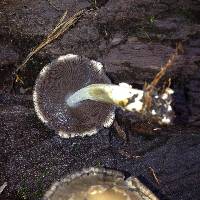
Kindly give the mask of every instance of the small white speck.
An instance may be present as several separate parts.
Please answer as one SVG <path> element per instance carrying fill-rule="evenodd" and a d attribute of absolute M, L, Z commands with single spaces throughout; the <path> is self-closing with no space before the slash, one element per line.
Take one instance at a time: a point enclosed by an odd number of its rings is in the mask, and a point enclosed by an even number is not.
<path fill-rule="evenodd" d="M 162 95 L 162 99 L 165 100 L 168 98 L 168 93 L 167 95 L 166 93 Z"/>
<path fill-rule="evenodd" d="M 172 111 L 172 107 L 169 105 L 167 109 L 168 112 Z"/>
<path fill-rule="evenodd" d="M 156 115 L 156 112 L 153 108 L 152 113 L 152 115 Z"/>
<path fill-rule="evenodd" d="M 170 119 L 165 116 L 162 120 L 162 123 L 167 124 L 168 124 L 172 121 Z"/>

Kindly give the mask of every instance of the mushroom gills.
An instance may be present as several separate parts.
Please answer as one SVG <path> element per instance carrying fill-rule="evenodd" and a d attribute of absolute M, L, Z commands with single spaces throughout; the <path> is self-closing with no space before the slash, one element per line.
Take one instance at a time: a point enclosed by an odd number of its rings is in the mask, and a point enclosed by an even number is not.
<path fill-rule="evenodd" d="M 62 56 L 45 66 L 37 77 L 33 93 L 33 100 L 36 113 L 40 120 L 44 123 L 51 129 L 52 129 L 63 138 L 68 138 L 78 136 L 85 137 L 83 136 L 95 134 L 100 130 L 111 126 L 113 122 L 115 114 L 115 106 L 111 104 L 107 104 L 95 101 L 86 101 L 78 106 L 73 108 L 67 105 L 66 102 L 67 97 L 71 95 L 78 90 L 90 84 L 110 84 L 110 80 L 102 70 L 103 67 L 101 63 L 88 59 L 82 56 L 67 54 L 69 55 Z"/>

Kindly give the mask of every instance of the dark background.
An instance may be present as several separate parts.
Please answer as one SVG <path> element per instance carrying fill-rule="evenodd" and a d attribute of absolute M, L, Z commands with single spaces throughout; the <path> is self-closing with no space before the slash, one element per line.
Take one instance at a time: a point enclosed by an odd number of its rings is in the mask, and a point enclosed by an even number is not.
<path fill-rule="evenodd" d="M 200 199 L 200 137 L 199 133 L 200 119 L 200 32 L 200 2 L 189 0 L 185 1 L 157 0 L 108 0 L 96 1 L 79 0 L 33 0 L 2 0 L 0 4 L 0 125 L 0 186 L 5 182 L 9 183 L 0 196 L 1 200 L 22 199 L 40 199 L 53 182 L 85 167 L 106 167 L 122 171 L 127 175 L 136 176 L 162 199 L 183 200 Z M 58 56 L 73 53 L 97 60 L 103 63 L 107 74 L 113 83 L 126 82 L 137 88 L 142 88 L 145 82 L 150 82 L 175 49 L 175 43 L 181 41 L 184 47 L 184 53 L 178 57 L 176 62 L 162 81 L 172 78 L 172 87 L 175 91 L 173 102 L 176 117 L 174 125 L 167 127 L 161 127 L 136 117 L 119 109 L 116 112 L 115 126 L 108 129 L 104 129 L 94 136 L 81 138 L 63 139 L 47 128 L 40 122 L 34 111 L 32 99 L 32 89 L 36 77 L 43 66 Z M 32 48 L 39 44 L 54 27 L 67 8 L 69 17 L 82 8 L 90 9 L 92 7 L 96 9 L 85 14 L 73 28 L 68 31 L 61 37 L 35 55 L 28 63 L 25 69 L 19 74 L 22 81 L 15 82 L 15 69 L 21 64 Z M 157 177 L 158 181 L 154 178 L 153 171 Z M 126 135 L 126 140 L 122 139 Z"/>

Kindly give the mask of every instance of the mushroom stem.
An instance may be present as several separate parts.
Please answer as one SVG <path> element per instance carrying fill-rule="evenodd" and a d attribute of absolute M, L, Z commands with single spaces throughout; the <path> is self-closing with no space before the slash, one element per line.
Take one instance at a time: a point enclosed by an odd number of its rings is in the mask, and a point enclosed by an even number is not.
<path fill-rule="evenodd" d="M 136 112 L 149 117 L 161 124 L 168 124 L 172 123 L 174 116 L 173 110 L 171 106 L 173 90 L 166 88 L 163 93 L 159 94 L 156 90 L 152 94 L 152 99 L 150 108 L 148 109 L 143 108 L 144 103 L 144 98 L 145 92 L 142 90 L 134 89 L 129 85 L 125 83 L 120 83 L 119 85 L 109 84 L 92 84 L 81 89 L 76 92 L 70 96 L 66 98 L 66 102 L 69 107 L 75 107 L 79 105 L 79 103 L 85 100 L 91 100 L 103 102 L 112 104 L 132 112 Z"/>
<path fill-rule="evenodd" d="M 134 89 L 129 85 L 125 83 L 120 83 L 119 85 L 109 84 L 92 84 L 81 89 L 77 91 L 65 100 L 69 107 L 76 107 L 81 101 L 88 100 L 100 101 L 101 102 L 110 103 L 123 108 L 130 111 L 135 111 L 140 112 L 142 109 L 143 104 L 142 101 L 144 92 L 142 90 Z"/>

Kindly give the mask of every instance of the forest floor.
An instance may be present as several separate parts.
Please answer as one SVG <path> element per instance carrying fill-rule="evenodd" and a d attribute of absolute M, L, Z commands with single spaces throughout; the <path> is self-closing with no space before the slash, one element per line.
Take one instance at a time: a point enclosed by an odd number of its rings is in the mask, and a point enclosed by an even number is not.
<path fill-rule="evenodd" d="M 199 199 L 200 193 L 199 187 L 200 181 L 200 74 L 200 2 L 191 0 L 186 1 L 158 0 L 98 0 L 94 1 L 84 0 L 79 1 L 73 0 L 25 0 L 2 0 L 0 4 L 0 131 L 0 186 L 7 182 L 7 185 L 0 195 L 1 200 L 36 200 L 41 198 L 52 183 L 67 175 L 87 167 L 105 167 L 121 171 L 137 177 L 161 199 L 178 200 Z M 104 129 L 94 136 L 81 138 L 62 139 L 40 122 L 35 113 L 32 100 L 32 90 L 37 76 L 43 66 L 59 56 L 71 53 L 84 56 L 99 61 L 103 64 L 106 73 L 113 83 L 127 82 L 136 88 L 142 89 L 145 82 L 149 83 L 174 51 L 177 42 L 181 42 L 185 52 L 178 57 L 172 68 L 167 72 L 161 84 L 171 78 L 171 87 L 175 92 L 173 98 L 173 106 L 176 116 L 174 124 L 167 127 L 158 126 L 136 117 L 119 109 L 116 112 L 115 124 L 108 129 Z M 82 9 L 86 9 L 83 16 L 54 40 L 32 56 L 27 62 L 22 70 L 17 70 L 32 50 L 44 41 L 56 26 L 67 9 L 65 20 L 67 20 Z M 124 133 L 127 138 L 124 141 Z"/>

